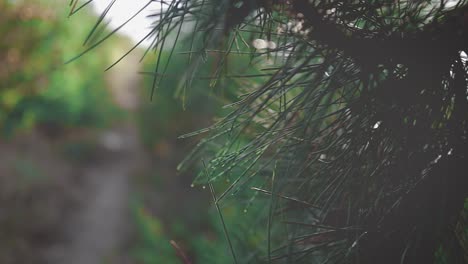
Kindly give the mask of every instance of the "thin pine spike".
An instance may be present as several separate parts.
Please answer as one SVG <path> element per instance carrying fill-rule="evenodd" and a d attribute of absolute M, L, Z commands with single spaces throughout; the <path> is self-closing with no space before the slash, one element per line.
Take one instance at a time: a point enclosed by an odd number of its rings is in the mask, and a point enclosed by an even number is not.
<path fill-rule="evenodd" d="M 234 263 L 236 264 L 238 263 L 237 260 L 232 244 L 229 234 L 227 230 L 223 215 L 220 208 L 219 209 L 218 200 L 216 197 L 216 195 L 212 184 L 210 183 L 209 182 L 209 187 L 211 192 L 214 203 L 219 215 L 220 219 L 221 220 L 224 232 L 229 245 L 230 250 L 233 258 Z"/>
<path fill-rule="evenodd" d="M 283 199 L 291 201 L 304 205 L 304 206 L 319 209 L 321 209 L 320 206 L 314 205 L 310 203 L 300 200 L 299 199 L 286 196 L 262 189 L 255 187 L 251 187 L 251 189 L 262 193 L 279 197 Z"/>
<path fill-rule="evenodd" d="M 64 62 L 64 64 L 68 64 L 80 58 L 87 53 L 101 44 L 105 41 L 112 36 L 123 27 L 130 21 L 139 14 L 137 13 L 132 16 L 132 17 L 115 29 L 113 30 L 101 39 L 95 43 L 93 44 L 82 52 L 74 57 Z M 147 34 L 148 38 L 150 35 L 151 34 Z M 152 2 L 148 2 L 149 5 Z M 141 42 L 145 41 L 143 40 L 139 41 Z"/>
<path fill-rule="evenodd" d="M 69 16 L 71 16 L 78 12 L 83 8 L 87 6 L 92 2 L 94 1 L 92 0 L 88 0 L 88 1 L 84 3 L 80 6 L 78 8 L 74 8 L 74 9 L 70 11 Z"/>
<path fill-rule="evenodd" d="M 85 46 L 88 42 L 91 37 L 95 32 L 101 23 L 105 18 L 107 14 L 110 10 L 116 1 L 117 0 L 112 0 L 108 5 L 102 12 L 99 17 L 97 21 L 94 25 L 93 27 L 88 34 L 88 35 L 85 39 L 83 46 Z"/>

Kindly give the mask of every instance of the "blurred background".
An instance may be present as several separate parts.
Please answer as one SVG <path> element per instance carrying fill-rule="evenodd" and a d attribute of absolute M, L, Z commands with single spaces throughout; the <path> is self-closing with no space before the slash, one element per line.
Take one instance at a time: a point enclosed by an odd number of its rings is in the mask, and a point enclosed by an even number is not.
<path fill-rule="evenodd" d="M 144 48 L 137 49 L 109 70 L 104 70 L 127 52 L 135 44 L 135 36 L 115 35 L 77 59 L 65 64 L 95 43 L 93 39 L 83 44 L 99 18 L 91 6 L 83 8 L 78 15 L 70 16 L 70 1 L 36 0 L 21 1 L 0 0 L 0 263 L 65 263 L 69 264 L 120 263 L 190 263 L 225 263 L 231 260 L 218 216 L 210 205 L 210 193 L 203 187 L 190 187 L 198 168 L 177 172 L 176 167 L 199 140 L 199 136 L 182 140 L 178 136 L 208 126 L 230 97 L 228 89 L 220 91 L 207 89 L 208 81 L 198 81 L 181 99 L 174 96 L 174 89 L 186 63 L 186 57 L 174 55 L 167 71 L 169 77 L 163 80 L 150 100 L 153 78 L 140 72 L 149 72 L 154 69 L 157 56 L 170 56 L 164 52 L 149 52 L 143 61 Z M 100 36 L 108 34 L 115 22 L 108 21 L 109 27 L 100 27 Z M 226 214 L 235 214 L 239 210 L 234 210 Z"/>

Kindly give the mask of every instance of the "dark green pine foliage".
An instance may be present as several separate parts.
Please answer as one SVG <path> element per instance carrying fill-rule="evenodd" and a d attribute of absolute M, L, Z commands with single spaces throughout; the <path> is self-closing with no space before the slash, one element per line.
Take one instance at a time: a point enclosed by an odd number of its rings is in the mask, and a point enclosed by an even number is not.
<path fill-rule="evenodd" d="M 154 50 L 163 50 L 181 43 L 186 47 L 187 69 L 177 88 L 177 93 L 182 94 L 196 78 L 209 78 L 213 87 L 227 79 L 237 83 L 238 100 L 228 106 L 231 110 L 210 128 L 200 131 L 208 134 L 193 153 L 195 160 L 206 160 L 205 167 L 196 182 L 214 186 L 216 203 L 219 209 L 233 199 L 243 206 L 252 203 L 259 215 L 250 225 L 265 234 L 258 244 L 230 237 L 230 245 L 238 263 L 431 263 L 443 261 L 447 263 L 466 263 L 466 217 L 461 217 L 465 199 L 468 195 L 468 109 L 467 92 L 468 6 L 466 1 L 406 1 L 384 0 L 377 1 L 297 0 L 230 1 L 226 0 L 175 0 L 162 3 L 164 11 L 157 13 L 153 32 Z M 160 62 L 153 73 L 156 92 L 170 58 Z M 208 60 L 212 68 L 210 76 L 199 76 L 197 71 Z M 230 62 L 245 61 L 246 70 L 231 71 Z M 218 183 L 229 179 L 229 185 Z"/>

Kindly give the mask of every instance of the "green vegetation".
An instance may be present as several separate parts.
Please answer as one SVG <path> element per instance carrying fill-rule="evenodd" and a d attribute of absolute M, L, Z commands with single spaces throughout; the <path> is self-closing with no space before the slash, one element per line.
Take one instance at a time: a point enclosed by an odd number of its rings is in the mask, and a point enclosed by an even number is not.
<path fill-rule="evenodd" d="M 100 56 L 90 56 L 85 60 L 78 60 L 65 66 L 66 61 L 77 55 L 82 48 L 81 45 L 92 27 L 94 19 L 88 14 L 84 14 L 80 21 L 73 17 L 69 19 L 67 13 L 58 2 L 50 1 L 1 1 L 0 33 L 3 37 L 0 46 L 0 64 L 4 65 L 0 70 L 0 78 L 2 82 L 0 92 L 0 117 L 1 131 L 3 135 L 11 135 L 18 129 L 29 129 L 39 126 L 47 130 L 63 129 L 73 126 L 104 127 L 116 114 L 116 110 L 108 95 L 103 76 L 103 70 L 111 61 L 109 46 L 105 45 L 99 48 Z M 107 56 L 102 56 L 102 51 L 106 51 Z"/>
<path fill-rule="evenodd" d="M 134 210 L 133 214 L 138 228 L 139 242 L 134 253 L 136 259 L 141 263 L 147 264 L 166 263 L 180 263 L 175 251 L 171 246 L 168 236 L 164 232 L 164 228 L 159 220 L 150 215 L 141 204 L 137 203 L 133 205 Z"/>

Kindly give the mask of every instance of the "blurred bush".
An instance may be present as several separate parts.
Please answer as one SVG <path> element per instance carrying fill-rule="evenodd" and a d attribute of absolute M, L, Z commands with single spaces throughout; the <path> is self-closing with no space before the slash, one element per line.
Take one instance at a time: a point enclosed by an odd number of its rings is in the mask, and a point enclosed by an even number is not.
<path fill-rule="evenodd" d="M 168 263 L 180 263 L 174 250 L 169 243 L 169 238 L 166 236 L 164 228 L 161 222 L 157 219 L 151 216 L 141 203 L 135 201 L 133 208 L 133 214 L 137 226 L 138 238 L 139 236 L 138 246 L 133 253 L 134 257 L 141 263 L 147 264 Z"/>
<path fill-rule="evenodd" d="M 156 61 L 157 54 L 150 54 L 145 61 L 144 69 L 149 75 L 145 76 L 143 86 L 144 90 L 142 98 L 143 98 L 138 117 L 142 140 L 145 146 L 160 154 L 168 150 L 164 147 L 165 141 L 174 141 L 178 136 L 191 131 L 197 128 L 202 128 L 210 123 L 214 110 L 218 105 L 217 101 L 207 89 L 209 82 L 208 80 L 197 80 L 194 86 L 190 90 L 186 91 L 181 95 L 177 95 L 177 88 L 180 84 L 181 77 L 184 73 L 184 68 L 187 63 L 186 57 L 178 55 L 173 55 L 167 69 L 167 75 L 160 82 L 159 78 L 155 81 L 159 84 L 153 89 L 153 78 L 150 73 L 154 70 L 154 61 Z M 169 51 L 163 51 L 160 56 L 163 62 L 167 61 L 170 53 Z M 207 71 L 206 67 L 203 71 Z"/>
<path fill-rule="evenodd" d="M 116 110 L 109 98 L 108 93 L 104 87 L 103 70 L 110 62 L 110 53 L 108 44 L 99 48 L 100 56 L 89 56 L 85 59 L 75 61 L 65 65 L 65 61 L 77 55 L 82 48 L 81 44 L 94 24 L 95 19 L 89 14 L 83 13 L 79 20 L 68 18 L 64 2 L 51 0 L 17 1 L 0 0 L 0 34 L 3 38 L 0 42 L 0 97 L 0 132 L 4 135 L 11 135 L 16 131 L 23 129 L 29 129 L 36 126 L 48 134 L 53 134 L 71 126 L 104 126 L 115 114 Z"/>

